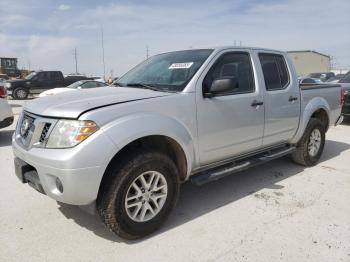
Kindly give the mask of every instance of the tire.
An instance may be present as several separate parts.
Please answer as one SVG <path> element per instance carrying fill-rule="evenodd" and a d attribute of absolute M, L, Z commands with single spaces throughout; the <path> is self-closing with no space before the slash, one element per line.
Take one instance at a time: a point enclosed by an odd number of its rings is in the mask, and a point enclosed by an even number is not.
<path fill-rule="evenodd" d="M 19 87 L 20 88 L 16 88 L 13 92 L 13 98 L 17 99 L 18 100 L 23 100 L 27 98 L 28 96 L 28 91 L 26 89 Z"/>
<path fill-rule="evenodd" d="M 111 231 L 125 239 L 132 240 L 144 237 L 152 233 L 158 229 L 167 218 L 175 205 L 179 194 L 179 186 L 178 171 L 173 161 L 164 154 L 156 152 L 146 152 L 140 151 L 131 156 L 125 153 L 121 160 L 119 157 L 108 169 L 105 178 L 102 183 L 97 201 L 97 210 L 103 222 L 107 227 Z M 149 200 L 144 200 L 143 196 L 138 198 L 142 198 L 142 202 L 141 212 L 136 213 L 137 206 L 134 210 L 131 208 L 127 209 L 127 204 L 126 199 L 134 188 L 132 185 L 135 181 L 140 190 L 142 187 L 139 178 L 146 173 L 146 181 L 149 171 L 163 175 L 161 183 L 166 184 L 167 191 L 165 199 L 159 199 L 158 206 L 163 206 L 157 211 L 153 201 L 149 195 Z M 155 215 L 149 210 L 147 212 L 148 220 L 146 220 L 146 214 L 142 222 L 142 211 L 145 204 L 154 207 Z M 158 191 L 155 195 L 162 195 L 164 191 Z M 133 220 L 132 214 L 138 214 Z M 135 199 L 135 203 L 141 200 Z M 137 195 L 136 190 L 133 195 Z"/>
<path fill-rule="evenodd" d="M 312 118 L 309 122 L 301 139 L 298 143 L 296 151 L 292 154 L 292 158 L 295 163 L 305 166 L 312 166 L 316 164 L 319 160 L 322 154 L 324 148 L 325 140 L 325 128 L 321 121 L 317 119 Z M 316 148 L 311 145 L 313 141 L 312 136 L 316 134 L 316 138 L 319 132 L 320 137 L 319 146 L 317 150 L 318 151 L 312 150 Z"/>

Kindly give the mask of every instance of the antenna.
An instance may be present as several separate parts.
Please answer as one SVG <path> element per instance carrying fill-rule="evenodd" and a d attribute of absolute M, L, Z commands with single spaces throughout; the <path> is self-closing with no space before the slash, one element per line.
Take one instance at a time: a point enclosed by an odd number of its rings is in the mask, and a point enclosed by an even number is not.
<path fill-rule="evenodd" d="M 103 78 L 105 81 L 105 61 L 104 46 L 104 36 L 103 27 L 101 24 L 101 38 L 102 50 L 102 54 L 103 70 Z"/>

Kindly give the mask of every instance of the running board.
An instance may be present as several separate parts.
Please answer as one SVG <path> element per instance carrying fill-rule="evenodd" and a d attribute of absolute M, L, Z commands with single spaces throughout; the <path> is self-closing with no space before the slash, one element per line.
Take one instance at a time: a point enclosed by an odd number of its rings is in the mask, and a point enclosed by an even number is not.
<path fill-rule="evenodd" d="M 209 182 L 215 181 L 226 176 L 242 171 L 254 166 L 259 165 L 280 157 L 293 153 L 297 149 L 294 147 L 282 147 L 284 148 L 275 149 L 268 151 L 252 156 L 242 159 L 237 160 L 219 167 L 209 169 L 193 175 L 191 178 L 192 183 L 198 186 L 205 184 Z"/>

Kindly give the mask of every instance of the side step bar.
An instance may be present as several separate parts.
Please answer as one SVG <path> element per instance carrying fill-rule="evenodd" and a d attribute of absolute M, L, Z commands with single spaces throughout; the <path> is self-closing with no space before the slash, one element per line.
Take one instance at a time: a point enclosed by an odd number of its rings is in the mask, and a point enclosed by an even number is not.
<path fill-rule="evenodd" d="M 285 147 L 281 148 L 268 151 L 252 156 L 234 161 L 230 163 L 226 164 L 222 166 L 206 170 L 192 176 L 190 181 L 194 184 L 198 186 L 205 184 L 209 182 L 215 181 L 226 176 L 242 171 L 254 166 L 259 165 L 280 157 L 293 153 L 297 149 L 294 147 Z"/>

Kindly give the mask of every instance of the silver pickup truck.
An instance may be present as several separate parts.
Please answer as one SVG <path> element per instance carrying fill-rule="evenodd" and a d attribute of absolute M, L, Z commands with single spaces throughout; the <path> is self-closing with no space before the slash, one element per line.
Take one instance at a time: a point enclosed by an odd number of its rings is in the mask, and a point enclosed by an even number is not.
<path fill-rule="evenodd" d="M 115 83 L 116 87 L 109 87 L 64 94 L 37 99 L 26 104 L 19 118 L 13 140 L 16 174 L 23 183 L 27 183 L 40 192 L 58 201 L 74 205 L 94 205 L 103 222 L 109 229 L 123 238 L 136 239 L 154 232 L 168 216 L 175 205 L 181 183 L 189 180 L 198 185 L 206 183 L 285 155 L 291 155 L 296 163 L 306 166 L 315 165 L 321 156 L 325 141 L 325 134 L 329 126 L 338 124 L 342 121 L 341 112 L 344 94 L 339 86 L 323 85 L 300 86 L 293 64 L 285 52 L 255 48 L 220 47 L 221 48 L 178 51 L 157 55 L 146 60 L 127 73 Z"/>

